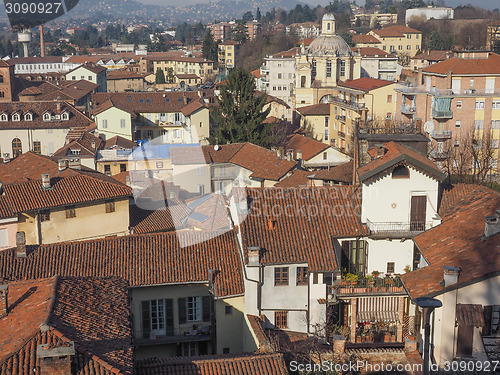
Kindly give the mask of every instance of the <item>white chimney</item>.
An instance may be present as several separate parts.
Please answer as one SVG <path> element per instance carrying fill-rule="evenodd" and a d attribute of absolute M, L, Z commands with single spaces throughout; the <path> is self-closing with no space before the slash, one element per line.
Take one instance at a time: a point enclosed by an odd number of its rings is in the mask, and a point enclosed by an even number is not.
<path fill-rule="evenodd" d="M 251 267 L 258 267 L 260 264 L 260 247 L 248 247 L 248 266 Z"/>
<path fill-rule="evenodd" d="M 302 152 L 301 150 L 297 150 L 296 153 L 296 160 L 302 160 Z"/>
<path fill-rule="evenodd" d="M 459 267 L 449 266 L 443 266 L 444 272 L 444 287 L 446 287 L 457 284 L 461 269 Z"/>
<path fill-rule="evenodd" d="M 496 214 L 492 216 L 487 216 L 485 219 L 485 227 L 484 238 L 488 238 L 497 234 L 500 233 L 500 209 L 498 209 L 497 211 L 496 209 Z"/>
<path fill-rule="evenodd" d="M 59 171 L 61 171 L 65 170 L 68 166 L 68 160 L 66 159 L 59 159 L 58 161 Z"/>
<path fill-rule="evenodd" d="M 16 257 L 19 258 L 25 258 L 27 254 L 26 253 L 26 243 L 25 232 L 21 231 L 16 233 Z"/>
<path fill-rule="evenodd" d="M 51 189 L 50 174 L 43 174 L 41 175 L 42 181 L 42 186 L 43 190 L 47 190 Z"/>
<path fill-rule="evenodd" d="M 81 159 L 79 158 L 73 158 L 69 160 L 69 168 L 77 170 L 81 170 Z"/>

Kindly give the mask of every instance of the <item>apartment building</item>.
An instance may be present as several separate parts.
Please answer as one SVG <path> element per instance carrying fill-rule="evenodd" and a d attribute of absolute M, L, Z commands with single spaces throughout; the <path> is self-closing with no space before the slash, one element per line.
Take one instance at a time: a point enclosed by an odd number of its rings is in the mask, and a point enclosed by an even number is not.
<path fill-rule="evenodd" d="M 371 30 L 368 34 L 379 40 L 379 44 L 377 47 L 390 53 L 395 53 L 399 55 L 405 54 L 411 57 L 415 56 L 421 49 L 422 43 L 422 32 L 402 25 L 393 25 L 377 30 Z"/>
<path fill-rule="evenodd" d="M 86 63 L 66 73 L 66 80 L 69 80 L 73 81 L 78 80 L 86 80 L 98 85 L 97 92 L 107 92 L 107 80 L 106 75 L 107 69 L 100 65 L 93 63 Z"/>
<path fill-rule="evenodd" d="M 213 79 L 213 77 L 217 72 L 214 66 L 214 62 L 203 58 L 179 55 L 178 53 L 166 53 L 144 56 L 139 62 L 141 73 L 148 74 L 145 78 L 149 83 L 154 83 L 156 78 L 156 71 L 159 69 L 163 71 L 166 79 L 181 74 L 191 74 L 195 75 L 205 82 Z"/>
<path fill-rule="evenodd" d="M 377 12 L 369 14 L 365 13 L 355 14 L 352 23 L 353 26 L 357 26 L 373 28 L 378 25 L 382 27 L 390 26 L 391 25 L 396 24 L 398 19 L 397 14 L 389 13 L 382 13 Z"/>
<path fill-rule="evenodd" d="M 228 40 L 218 44 L 218 65 L 219 69 L 225 69 L 225 73 L 229 74 L 230 71 L 236 67 L 236 59 L 239 48 L 239 44 L 233 40 Z"/>
<path fill-rule="evenodd" d="M 361 77 L 367 77 L 384 80 L 393 81 L 397 80 L 402 68 L 398 63 L 398 59 L 396 55 L 387 53 L 379 48 L 373 47 L 356 47 L 351 49 L 361 55 Z"/>

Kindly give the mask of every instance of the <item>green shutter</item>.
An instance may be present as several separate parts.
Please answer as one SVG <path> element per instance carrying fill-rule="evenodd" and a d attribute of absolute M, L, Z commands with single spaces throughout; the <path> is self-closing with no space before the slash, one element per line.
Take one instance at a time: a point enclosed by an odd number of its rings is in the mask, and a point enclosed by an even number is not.
<path fill-rule="evenodd" d="M 150 335 L 151 322 L 150 321 L 150 301 L 142 301 L 142 320 L 143 338 L 145 338 L 149 339 Z"/>
<path fill-rule="evenodd" d="M 174 318 L 173 303 L 173 299 L 165 299 L 165 308 L 166 328 L 166 335 L 169 336 L 173 336 L 174 334 Z"/>
<path fill-rule="evenodd" d="M 211 319 L 211 297 L 209 296 L 203 296 L 202 299 L 202 309 L 203 321 L 205 322 L 209 322 Z"/>
<path fill-rule="evenodd" d="M 186 298 L 178 298 L 178 312 L 179 318 L 178 316 L 179 322 L 179 324 L 183 324 L 187 322 L 186 300 Z"/>

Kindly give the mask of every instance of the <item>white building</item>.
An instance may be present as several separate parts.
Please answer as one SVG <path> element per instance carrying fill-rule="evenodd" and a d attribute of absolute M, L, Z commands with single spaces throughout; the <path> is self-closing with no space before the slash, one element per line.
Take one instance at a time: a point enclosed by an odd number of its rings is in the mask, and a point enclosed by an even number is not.
<path fill-rule="evenodd" d="M 72 64 L 66 62 L 69 57 L 61 56 L 48 56 L 44 57 L 16 57 L 9 60 L 11 63 L 15 64 L 14 73 L 16 74 L 33 74 L 56 73 L 62 73 L 67 72 L 73 68 Z"/>
<path fill-rule="evenodd" d="M 454 9 L 446 7 L 434 7 L 430 6 L 425 8 L 420 8 L 406 9 L 405 21 L 407 26 L 412 17 L 423 17 L 427 20 L 432 18 L 437 19 L 454 19 Z"/>
<path fill-rule="evenodd" d="M 396 81 L 402 70 L 402 66 L 398 64 L 398 59 L 396 55 L 394 55 L 375 47 L 362 47 L 353 49 L 361 54 L 361 77 L 368 77 L 372 78 L 392 81 Z"/>
<path fill-rule="evenodd" d="M 97 92 L 107 92 L 107 82 L 106 73 L 107 69 L 104 67 L 94 63 L 87 63 L 70 70 L 66 75 L 66 80 L 70 80 L 74 81 L 80 79 L 89 81 L 98 85 Z"/>

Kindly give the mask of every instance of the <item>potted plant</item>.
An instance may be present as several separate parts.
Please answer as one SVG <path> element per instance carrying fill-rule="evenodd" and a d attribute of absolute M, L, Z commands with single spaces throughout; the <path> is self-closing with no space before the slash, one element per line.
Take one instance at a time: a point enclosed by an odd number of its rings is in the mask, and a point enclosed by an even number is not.
<path fill-rule="evenodd" d="M 380 272 L 375 270 L 373 271 L 372 272 L 372 276 L 375 278 L 379 277 L 380 273 Z"/>
<path fill-rule="evenodd" d="M 351 285 L 356 285 L 358 280 L 358 275 L 351 273 L 347 273 L 344 277 L 345 281 L 346 281 Z"/>

